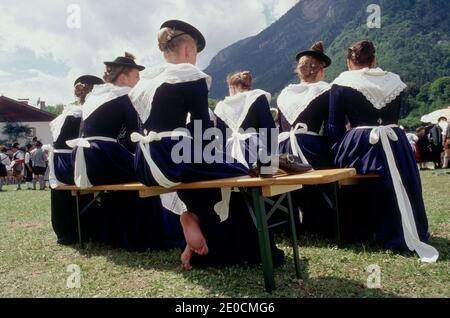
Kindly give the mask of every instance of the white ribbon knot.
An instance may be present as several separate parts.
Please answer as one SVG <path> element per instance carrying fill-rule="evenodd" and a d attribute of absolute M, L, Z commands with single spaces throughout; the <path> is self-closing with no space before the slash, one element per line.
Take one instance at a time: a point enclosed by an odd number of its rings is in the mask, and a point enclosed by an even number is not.
<path fill-rule="evenodd" d="M 149 167 L 152 175 L 157 183 L 161 186 L 165 188 L 172 188 L 177 186 L 181 184 L 181 183 L 174 182 L 168 179 L 155 163 L 151 156 L 150 145 L 151 143 L 160 141 L 164 138 L 178 138 L 182 137 L 191 138 L 187 132 L 183 131 L 177 131 L 163 132 L 159 133 L 152 131 L 148 132 L 149 131 L 145 130 L 143 135 L 136 132 L 131 134 L 131 139 L 134 143 L 138 143 L 140 148 Z"/>
<path fill-rule="evenodd" d="M 78 138 L 77 139 L 66 141 L 66 143 L 69 147 L 73 149 L 78 147 L 81 148 L 90 148 L 91 146 L 88 138 Z"/>
<path fill-rule="evenodd" d="M 101 136 L 96 137 L 78 138 L 77 139 L 71 140 L 66 141 L 66 144 L 70 147 L 76 150 L 74 173 L 74 179 L 76 186 L 81 189 L 85 189 L 93 187 L 93 186 L 88 177 L 84 149 L 88 149 L 91 148 L 90 141 L 100 141 L 117 143 L 117 140 L 112 138 Z"/>
<path fill-rule="evenodd" d="M 398 140 L 398 137 L 393 128 L 397 126 L 381 126 L 373 129 L 372 130 L 370 136 L 370 143 L 373 145 L 379 143 L 380 139 L 381 139 L 385 136 L 389 139 L 395 142 L 399 141 Z"/>
<path fill-rule="evenodd" d="M 421 242 L 418 234 L 412 208 L 408 194 L 404 185 L 399 171 L 396 162 L 392 149 L 390 141 L 397 142 L 399 139 L 394 129 L 398 127 L 397 125 L 388 125 L 390 126 L 367 127 L 358 127 L 355 129 L 372 129 L 370 136 L 370 144 L 375 145 L 381 141 L 382 147 L 385 153 L 389 170 L 397 199 L 398 206 L 400 211 L 405 241 L 409 249 L 417 252 L 422 262 L 429 263 L 435 263 L 439 257 L 439 252 L 433 247 L 425 243 Z"/>
<path fill-rule="evenodd" d="M 245 141 L 249 139 L 253 136 L 257 136 L 257 133 L 241 133 L 238 131 L 233 131 L 232 135 L 227 141 L 226 148 L 228 153 L 230 153 L 231 157 L 235 159 L 249 170 L 249 166 L 244 154 L 245 148 Z"/>
<path fill-rule="evenodd" d="M 308 134 L 308 127 L 306 124 L 302 123 L 298 123 L 294 128 L 292 128 L 290 132 L 284 132 L 279 135 L 278 140 L 279 145 L 289 139 L 290 141 L 292 152 L 294 156 L 300 157 L 303 163 L 305 164 L 309 164 L 308 160 L 306 158 L 303 153 L 299 144 L 298 145 L 297 135 L 306 134 Z"/>

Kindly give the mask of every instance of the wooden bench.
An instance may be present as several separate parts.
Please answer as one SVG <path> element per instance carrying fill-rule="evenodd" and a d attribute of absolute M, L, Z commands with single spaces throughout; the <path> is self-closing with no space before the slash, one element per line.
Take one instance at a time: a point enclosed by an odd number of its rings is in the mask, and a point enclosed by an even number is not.
<path fill-rule="evenodd" d="M 80 248 L 84 248 L 81 232 L 81 215 L 94 203 L 96 198 L 84 207 L 80 207 L 79 196 L 85 194 L 95 194 L 95 197 L 105 192 L 118 191 L 138 191 L 141 198 L 150 197 L 182 190 L 234 188 L 243 193 L 247 201 L 247 206 L 258 231 L 261 258 L 265 282 L 266 291 L 270 293 L 275 289 L 274 269 L 269 238 L 269 220 L 275 211 L 280 210 L 289 214 L 289 219 L 291 242 L 294 253 L 294 261 L 297 279 L 301 278 L 297 235 L 292 201 L 291 192 L 302 189 L 304 185 L 330 185 L 333 190 L 332 200 L 335 209 L 336 225 L 336 236 L 340 245 L 339 208 L 337 192 L 341 181 L 354 177 L 356 173 L 355 169 L 338 169 L 336 170 L 326 170 L 314 171 L 299 175 L 279 176 L 267 179 L 242 177 L 185 184 L 169 189 L 158 187 L 148 187 L 139 183 L 105 186 L 98 186 L 85 190 L 72 186 L 65 186 L 57 188 L 56 190 L 72 191 L 73 195 L 76 196 L 78 228 L 80 244 Z M 272 207 L 270 211 L 266 212 L 266 204 Z M 275 200 L 269 199 L 275 196 L 281 196 Z M 287 200 L 287 207 L 282 205 Z"/>
<path fill-rule="evenodd" d="M 377 179 L 381 177 L 378 174 L 374 173 L 369 173 L 371 174 L 363 175 L 358 174 L 352 177 L 339 181 L 340 188 L 341 187 L 350 186 L 359 184 L 362 180 Z"/>

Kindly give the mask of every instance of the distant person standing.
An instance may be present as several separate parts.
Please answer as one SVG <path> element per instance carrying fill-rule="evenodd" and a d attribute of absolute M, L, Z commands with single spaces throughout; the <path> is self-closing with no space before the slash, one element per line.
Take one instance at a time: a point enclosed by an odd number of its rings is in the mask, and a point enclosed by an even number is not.
<path fill-rule="evenodd" d="M 32 144 L 28 144 L 26 147 L 25 158 L 25 179 L 27 187 L 28 190 L 32 190 L 33 174 L 33 170 L 31 157 L 31 153 L 33 150 L 33 146 Z"/>
<path fill-rule="evenodd" d="M 447 122 L 447 118 L 443 117 L 438 120 L 438 124 L 434 125 L 430 130 L 431 152 L 432 160 L 434 164 L 436 169 L 442 168 L 442 162 L 441 157 L 444 150 L 443 141 L 443 132 L 444 124 L 448 123 Z"/>
<path fill-rule="evenodd" d="M 0 152 L 0 191 L 2 191 L 3 183 L 5 182 L 8 175 L 7 171 L 11 163 L 11 162 L 8 155 L 7 156 L 7 151 L 6 147 L 3 147 Z"/>
<path fill-rule="evenodd" d="M 444 157 L 443 168 L 450 168 L 449 161 L 450 163 L 450 125 L 447 125 L 443 135 L 444 135 L 444 142 L 443 140 L 444 148 Z"/>
<path fill-rule="evenodd" d="M 33 163 L 33 172 L 34 176 L 33 181 L 33 190 L 36 190 L 36 183 L 39 182 L 41 191 L 45 190 L 45 184 L 44 177 L 46 172 L 48 159 L 46 155 L 42 149 L 43 144 L 39 141 L 37 141 L 36 145 L 36 149 L 32 151 L 31 155 L 31 159 Z"/>
<path fill-rule="evenodd" d="M 417 146 L 417 156 L 416 154 L 417 163 L 419 163 L 420 167 L 421 170 L 425 170 L 427 169 L 426 164 L 430 161 L 431 155 L 431 145 L 427 135 L 427 130 L 425 127 L 421 127 L 416 130 L 416 134 L 418 138 L 418 140 L 416 144 Z"/>
<path fill-rule="evenodd" d="M 11 150 L 12 150 L 13 154 L 13 160 L 11 165 L 12 169 L 12 175 L 14 179 L 17 183 L 17 186 L 16 191 L 21 190 L 21 185 L 23 176 L 25 156 L 23 151 L 19 149 L 19 145 L 18 143 L 14 143 Z"/>

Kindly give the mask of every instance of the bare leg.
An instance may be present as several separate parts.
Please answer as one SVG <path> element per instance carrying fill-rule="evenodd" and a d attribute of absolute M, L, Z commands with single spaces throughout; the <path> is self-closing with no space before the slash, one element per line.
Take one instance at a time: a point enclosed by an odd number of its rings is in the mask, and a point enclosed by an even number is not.
<path fill-rule="evenodd" d="M 186 241 L 188 246 L 190 250 L 200 255 L 207 255 L 209 252 L 206 240 L 204 237 L 200 227 L 200 222 L 197 216 L 190 212 L 186 212 L 181 215 L 180 219 Z"/>

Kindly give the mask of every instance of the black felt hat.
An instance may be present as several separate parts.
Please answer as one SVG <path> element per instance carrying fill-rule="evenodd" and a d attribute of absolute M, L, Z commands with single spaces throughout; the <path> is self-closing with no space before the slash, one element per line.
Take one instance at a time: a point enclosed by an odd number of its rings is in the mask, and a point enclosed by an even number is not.
<path fill-rule="evenodd" d="M 99 85 L 105 84 L 104 83 L 104 81 L 100 78 L 95 76 L 89 75 L 85 75 L 80 77 L 74 82 L 74 86 L 75 86 L 78 84 Z"/>
<path fill-rule="evenodd" d="M 304 56 L 311 56 L 320 60 L 324 62 L 325 64 L 325 68 L 329 67 L 332 63 L 331 59 L 324 53 L 323 43 L 321 42 L 317 42 L 312 46 L 310 50 L 303 51 L 298 54 L 297 54 L 296 58 L 297 62 Z"/>
<path fill-rule="evenodd" d="M 197 52 L 199 52 L 203 51 L 206 46 L 206 41 L 203 35 L 198 29 L 191 25 L 185 22 L 178 20 L 170 20 L 168 21 L 167 21 L 161 25 L 160 29 L 166 28 L 167 27 L 176 30 L 181 31 L 189 35 L 196 40 L 197 44 Z"/>
<path fill-rule="evenodd" d="M 125 52 L 125 56 L 118 57 L 113 61 L 108 61 L 103 63 L 107 66 L 122 66 L 131 68 L 135 68 L 141 71 L 145 70 L 145 67 L 140 65 L 136 64 L 134 55 L 130 54 L 132 53 Z"/>

